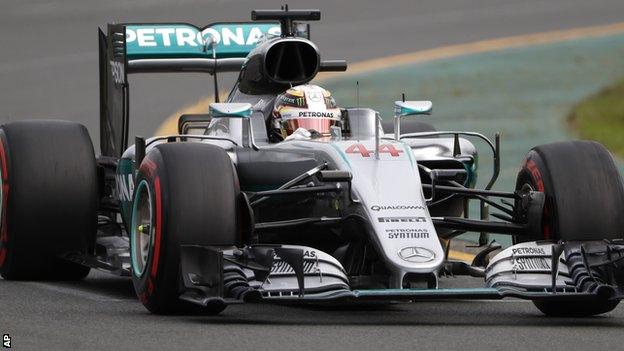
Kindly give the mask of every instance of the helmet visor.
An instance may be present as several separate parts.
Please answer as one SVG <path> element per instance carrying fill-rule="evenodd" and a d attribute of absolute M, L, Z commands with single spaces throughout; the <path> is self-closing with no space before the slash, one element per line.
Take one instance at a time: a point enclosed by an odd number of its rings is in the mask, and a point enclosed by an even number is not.
<path fill-rule="evenodd" d="M 339 121 L 335 119 L 321 118 L 291 118 L 293 119 L 284 120 L 282 123 L 283 128 L 286 130 L 287 135 L 291 135 L 293 132 L 299 128 L 303 128 L 309 131 L 315 131 L 324 136 L 331 136 L 331 127 L 338 125 Z"/>

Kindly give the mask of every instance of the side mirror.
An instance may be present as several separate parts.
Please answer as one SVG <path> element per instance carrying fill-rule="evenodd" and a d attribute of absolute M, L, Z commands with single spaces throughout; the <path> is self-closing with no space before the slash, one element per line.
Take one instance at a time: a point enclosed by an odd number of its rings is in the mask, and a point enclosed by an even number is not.
<path fill-rule="evenodd" d="M 209 111 L 210 115 L 214 118 L 249 118 L 252 113 L 252 105 L 248 103 L 211 103 L 209 106 Z"/>
<path fill-rule="evenodd" d="M 395 117 L 411 116 L 416 115 L 430 115 L 432 112 L 432 101 L 395 101 L 394 107 Z"/>
<path fill-rule="evenodd" d="M 257 149 L 254 139 L 252 121 L 251 117 L 252 113 L 252 105 L 248 103 L 211 103 L 209 106 L 209 113 L 212 118 L 232 118 L 241 120 L 242 128 L 242 133 L 243 147 L 250 147 Z"/>
<path fill-rule="evenodd" d="M 208 114 L 184 114 L 179 117 L 178 123 L 178 134 L 182 135 L 185 134 L 200 135 L 204 134 L 211 120 L 211 116 Z"/>
<path fill-rule="evenodd" d="M 395 101 L 394 108 L 394 122 L 395 140 L 399 141 L 400 137 L 400 121 L 401 117 L 409 116 L 424 115 L 428 115 L 432 113 L 432 101 Z"/>

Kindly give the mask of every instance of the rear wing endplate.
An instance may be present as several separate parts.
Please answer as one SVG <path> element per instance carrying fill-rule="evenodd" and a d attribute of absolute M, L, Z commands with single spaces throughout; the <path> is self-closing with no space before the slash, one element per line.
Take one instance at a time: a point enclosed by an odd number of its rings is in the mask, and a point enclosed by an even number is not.
<path fill-rule="evenodd" d="M 114 25 L 108 24 L 106 34 L 100 29 L 98 30 L 99 46 L 100 105 L 100 146 L 102 155 L 107 156 L 120 157 L 127 146 L 128 134 L 128 115 L 129 111 L 127 69 L 126 44 L 125 27 L 121 25 Z"/>

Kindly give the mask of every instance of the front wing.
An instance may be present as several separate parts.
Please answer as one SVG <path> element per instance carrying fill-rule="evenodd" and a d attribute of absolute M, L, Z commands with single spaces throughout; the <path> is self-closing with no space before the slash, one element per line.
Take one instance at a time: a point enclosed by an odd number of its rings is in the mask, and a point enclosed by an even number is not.
<path fill-rule="evenodd" d="M 624 257 L 624 246 L 617 243 L 601 242 L 573 242 L 556 244 L 533 242 L 518 244 L 504 250 L 491 259 L 490 264 L 484 269 L 485 283 L 484 288 L 434 289 L 350 289 L 348 276 L 338 261 L 330 255 L 314 248 L 290 245 L 254 246 L 239 250 L 221 250 L 217 248 L 193 246 L 182 246 L 182 268 L 185 290 L 181 296 L 184 300 L 203 306 L 216 303 L 227 304 L 250 302 L 293 303 L 346 303 L 372 301 L 405 301 L 463 299 L 502 299 L 508 297 L 539 301 L 557 300 L 562 301 L 619 300 L 624 296 L 618 280 L 619 272 L 618 264 Z"/>

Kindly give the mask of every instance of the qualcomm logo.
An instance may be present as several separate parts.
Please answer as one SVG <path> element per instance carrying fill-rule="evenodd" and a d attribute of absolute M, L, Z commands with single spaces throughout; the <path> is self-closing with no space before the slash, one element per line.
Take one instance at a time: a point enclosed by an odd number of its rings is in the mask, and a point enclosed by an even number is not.
<path fill-rule="evenodd" d="M 371 205 L 371 210 L 375 211 L 388 210 L 411 210 L 424 209 L 424 207 L 419 205 L 399 205 L 391 206 L 377 205 L 373 205 L 372 207 Z"/>
<path fill-rule="evenodd" d="M 424 263 L 429 262 L 435 259 L 435 253 L 428 249 L 420 247 L 406 247 L 399 250 L 398 255 L 400 258 L 408 262 L 417 263 Z"/>

